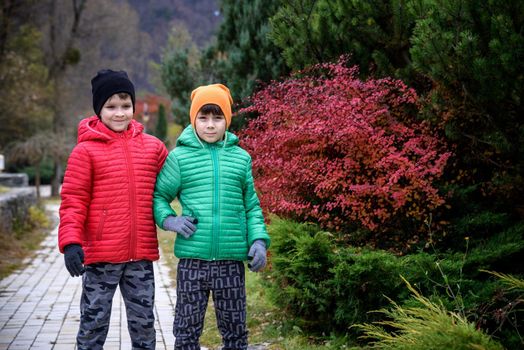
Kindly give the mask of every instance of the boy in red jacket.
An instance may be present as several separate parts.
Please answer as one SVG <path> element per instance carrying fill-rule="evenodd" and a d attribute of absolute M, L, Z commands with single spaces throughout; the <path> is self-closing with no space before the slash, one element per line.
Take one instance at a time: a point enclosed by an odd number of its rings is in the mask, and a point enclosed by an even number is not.
<path fill-rule="evenodd" d="M 81 315 L 80 326 L 77 338 L 77 349 L 102 350 L 108 333 L 113 295 L 118 285 L 126 305 L 128 324 L 133 349 L 154 349 L 156 340 L 154 324 L 154 278 L 152 261 L 159 259 L 157 237 L 152 208 L 152 201 L 156 178 L 167 156 L 167 149 L 161 141 L 154 137 L 143 133 L 144 126 L 133 120 L 135 100 L 134 86 L 124 71 L 101 70 L 92 80 L 93 105 L 96 115 L 81 121 L 78 128 L 78 141 L 69 158 L 61 193 L 62 200 L 60 209 L 59 248 L 64 255 L 66 268 L 73 277 L 83 275 L 83 288 L 80 307 Z"/>

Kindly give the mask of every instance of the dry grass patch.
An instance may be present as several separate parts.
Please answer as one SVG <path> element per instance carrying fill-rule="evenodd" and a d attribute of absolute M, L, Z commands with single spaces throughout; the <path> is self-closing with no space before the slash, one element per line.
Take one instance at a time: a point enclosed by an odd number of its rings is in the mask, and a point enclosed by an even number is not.
<path fill-rule="evenodd" d="M 0 255 L 2 258 L 0 261 L 0 279 L 5 278 L 13 272 L 23 267 L 25 259 L 31 257 L 38 248 L 43 240 L 47 235 L 52 226 L 56 224 L 49 213 L 38 207 L 31 207 L 29 211 L 29 217 L 28 222 L 22 223 L 15 223 L 13 232 L 8 233 L 4 232 L 0 232 Z"/>

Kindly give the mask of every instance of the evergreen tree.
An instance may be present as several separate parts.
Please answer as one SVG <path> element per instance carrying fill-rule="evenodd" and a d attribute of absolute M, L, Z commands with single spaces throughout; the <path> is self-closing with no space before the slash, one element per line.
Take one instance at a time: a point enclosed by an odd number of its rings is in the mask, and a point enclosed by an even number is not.
<path fill-rule="evenodd" d="M 460 192 L 467 188 L 469 194 L 457 208 L 464 210 L 464 215 L 471 215 L 473 211 L 483 210 L 513 212 L 522 217 L 524 192 L 524 127 L 522 117 L 524 111 L 522 100 L 524 93 L 524 2 L 517 0 L 467 0 L 457 1 L 417 0 L 411 2 L 410 9 L 417 20 L 411 40 L 412 44 L 411 54 L 415 68 L 434 82 L 434 87 L 427 99 L 428 110 L 443 126 L 449 139 L 455 144 L 457 151 L 457 176 Z"/>
<path fill-rule="evenodd" d="M 181 25 L 175 26 L 170 35 L 168 44 L 162 56 L 162 62 L 160 68 L 163 85 L 173 100 L 172 107 L 175 123 L 184 126 L 188 124 L 187 112 L 190 105 L 189 97 L 192 89 L 200 85 L 219 82 L 227 85 L 230 89 L 235 102 L 239 103 L 252 94 L 260 83 L 267 83 L 288 73 L 288 69 L 282 59 L 280 50 L 268 37 L 270 29 L 269 18 L 275 14 L 280 4 L 280 0 L 256 0 L 247 2 L 239 0 L 222 0 L 221 9 L 224 19 L 218 31 L 218 38 L 215 44 L 202 51 L 198 50 L 187 30 Z M 243 121 L 238 118 L 234 118 L 232 127 L 237 128 Z"/>
<path fill-rule="evenodd" d="M 251 95 L 260 82 L 268 82 L 273 79 L 277 79 L 288 72 L 280 53 L 280 49 L 272 43 L 268 36 L 270 29 L 269 18 L 275 14 L 281 1 L 277 0 L 255 0 L 251 1 L 235 0 L 223 0 L 221 4 L 221 10 L 224 18 L 218 32 L 218 39 L 216 45 L 208 49 L 205 57 L 213 61 L 214 75 L 230 88 L 234 99 L 238 102 Z"/>
<path fill-rule="evenodd" d="M 31 25 L 24 25 L 4 35 L 2 46 L 2 51 L 0 55 L 0 100 L 0 153 L 10 143 L 26 139 L 38 131 L 51 128 L 52 114 L 50 109 L 46 108 L 51 98 L 51 88 L 47 81 L 48 71 L 44 63 L 44 55 L 39 46 L 42 37 L 41 33 Z M 7 22 L 10 18 L 2 18 L 2 21 Z"/>
<path fill-rule="evenodd" d="M 189 125 L 189 120 L 188 116 L 190 105 L 190 96 L 193 89 L 204 82 L 200 64 L 201 54 L 192 39 L 189 33 L 185 27 L 181 25 L 176 25 L 172 29 L 168 39 L 167 47 L 164 50 L 161 64 L 159 68 L 163 85 L 172 99 L 172 111 L 175 123 L 184 126 Z"/>
<path fill-rule="evenodd" d="M 271 21 L 272 29 L 270 35 L 275 44 L 281 48 L 287 64 L 294 69 L 300 69 L 313 64 L 336 60 L 340 55 L 350 53 L 352 57 L 352 62 L 359 65 L 362 74 L 374 73 L 379 76 L 393 75 L 399 77 L 410 75 L 409 40 L 413 20 L 404 4 L 408 1 L 398 0 L 383 1 L 343 0 L 336 1 L 328 0 L 291 0 L 281 7 Z"/>
<path fill-rule="evenodd" d="M 167 137 L 167 122 L 166 117 L 165 108 L 163 104 L 159 105 L 157 121 L 155 131 L 155 136 L 161 140 L 161 141 L 165 142 Z"/>

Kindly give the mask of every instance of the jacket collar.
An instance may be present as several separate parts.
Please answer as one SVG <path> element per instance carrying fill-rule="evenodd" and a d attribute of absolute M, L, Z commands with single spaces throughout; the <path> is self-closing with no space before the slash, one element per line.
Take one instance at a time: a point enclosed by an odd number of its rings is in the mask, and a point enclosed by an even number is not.
<path fill-rule="evenodd" d="M 137 136 L 143 132 L 143 125 L 133 119 L 130 123 L 127 130 L 120 132 L 116 132 L 110 129 L 95 115 L 84 119 L 79 123 L 78 130 L 78 136 L 77 141 L 78 143 L 91 140 L 104 141 L 106 142 L 114 139 L 123 138 L 132 138 Z"/>
<path fill-rule="evenodd" d="M 192 125 L 188 125 L 182 132 L 178 139 L 177 138 L 176 146 L 183 146 L 195 148 L 199 148 L 224 147 L 224 148 L 231 147 L 238 145 L 239 141 L 238 137 L 232 133 L 227 130 L 225 134 L 224 140 L 216 143 L 210 144 L 200 139 L 197 135 Z"/>

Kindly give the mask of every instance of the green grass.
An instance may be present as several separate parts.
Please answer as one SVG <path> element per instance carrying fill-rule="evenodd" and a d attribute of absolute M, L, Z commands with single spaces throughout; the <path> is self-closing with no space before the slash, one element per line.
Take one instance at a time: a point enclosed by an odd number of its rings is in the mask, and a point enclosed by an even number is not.
<path fill-rule="evenodd" d="M 173 148 L 179 135 L 180 135 L 183 130 L 182 126 L 173 123 L 168 126 L 167 138 L 169 142 L 170 146 L 170 149 Z"/>

